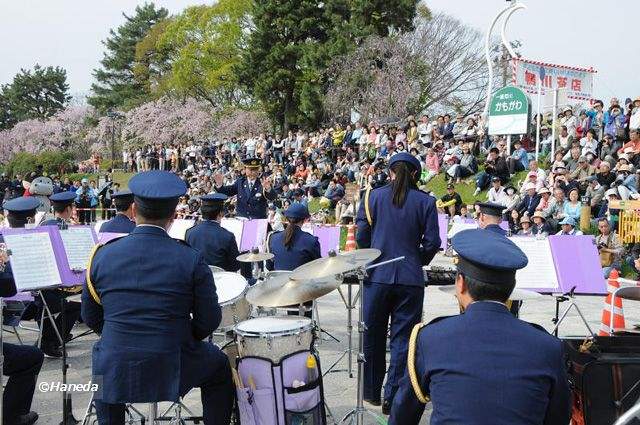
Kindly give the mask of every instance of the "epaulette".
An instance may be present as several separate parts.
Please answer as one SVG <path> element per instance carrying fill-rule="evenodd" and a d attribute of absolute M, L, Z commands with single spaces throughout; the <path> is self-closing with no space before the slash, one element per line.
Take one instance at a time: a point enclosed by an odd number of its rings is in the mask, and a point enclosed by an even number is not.
<path fill-rule="evenodd" d="M 101 305 L 101 301 L 99 296 L 97 292 L 91 279 L 91 270 L 93 262 L 95 255 L 100 248 L 116 239 L 120 239 L 120 237 L 111 240 L 103 244 L 99 243 L 94 246 L 90 254 L 86 270 L 86 286 L 91 296 L 98 305 Z"/>
<path fill-rule="evenodd" d="M 419 332 L 429 324 L 419 323 L 413 327 L 411 332 L 408 346 L 407 369 L 412 387 L 418 401 L 424 404 L 430 401 L 429 395 L 425 394 L 420 386 L 420 384 L 415 365 L 415 359 L 417 340 Z"/>

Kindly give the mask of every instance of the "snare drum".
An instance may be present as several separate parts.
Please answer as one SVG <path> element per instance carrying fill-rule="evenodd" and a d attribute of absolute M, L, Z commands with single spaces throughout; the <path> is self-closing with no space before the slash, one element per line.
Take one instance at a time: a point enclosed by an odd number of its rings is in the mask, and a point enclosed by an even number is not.
<path fill-rule="evenodd" d="M 213 275 L 218 297 L 218 301 L 222 311 L 222 318 L 219 327 L 222 330 L 227 330 L 231 328 L 235 325 L 248 318 L 251 310 L 251 306 L 246 299 L 246 294 L 248 290 L 249 286 L 246 279 L 239 274 L 230 272 L 220 272 Z"/>
<path fill-rule="evenodd" d="M 314 337 L 312 320 L 304 317 L 290 316 L 276 316 L 272 317 L 263 317 L 252 319 L 239 323 L 235 328 L 238 350 L 240 357 L 247 357 L 251 356 L 265 358 L 277 364 L 284 357 L 299 351 L 310 350 Z"/>

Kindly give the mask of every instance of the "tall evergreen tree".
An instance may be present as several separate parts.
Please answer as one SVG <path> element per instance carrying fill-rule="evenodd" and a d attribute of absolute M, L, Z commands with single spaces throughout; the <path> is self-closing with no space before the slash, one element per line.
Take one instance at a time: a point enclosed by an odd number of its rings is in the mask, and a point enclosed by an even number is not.
<path fill-rule="evenodd" d="M 0 128 L 8 128 L 20 121 L 30 119 L 45 119 L 50 117 L 62 110 L 71 98 L 68 93 L 69 87 L 66 80 L 66 72 L 63 68 L 51 66 L 44 68 L 36 64 L 33 70 L 21 69 L 19 73 L 14 76 L 12 83 L 4 86 L 0 93 Z"/>
<path fill-rule="evenodd" d="M 157 9 L 153 3 L 147 3 L 136 7 L 134 16 L 128 16 L 123 13 L 126 22 L 114 30 L 110 30 L 110 35 L 103 43 L 106 48 L 101 64 L 101 68 L 94 70 L 94 76 L 98 82 L 92 85 L 93 96 L 88 97 L 88 102 L 100 111 L 105 111 L 111 108 L 122 108 L 126 109 L 146 99 L 149 94 L 149 84 L 137 78 L 134 72 L 136 50 L 136 46 L 145 36 L 152 26 L 168 16 L 168 11 L 164 8 Z"/>
<path fill-rule="evenodd" d="M 385 36 L 394 31 L 411 29 L 418 0 L 327 0 L 320 2 L 313 0 L 255 0 L 254 17 L 254 29 L 250 36 L 241 70 L 241 79 L 254 97 L 261 101 L 270 118 L 285 130 L 292 125 L 317 126 L 323 118 L 323 95 L 326 91 L 328 83 L 326 70 L 336 57 L 351 51 L 361 40 L 372 34 Z"/>

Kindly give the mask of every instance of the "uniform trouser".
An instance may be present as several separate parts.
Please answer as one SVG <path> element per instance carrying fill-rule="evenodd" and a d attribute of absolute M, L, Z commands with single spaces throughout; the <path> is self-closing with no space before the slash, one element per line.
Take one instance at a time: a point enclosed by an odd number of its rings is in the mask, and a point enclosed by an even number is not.
<path fill-rule="evenodd" d="M 218 348 L 209 343 L 203 343 L 204 349 L 194 356 L 183 355 L 181 370 L 180 395 L 184 395 L 191 389 L 198 386 L 201 390 L 201 400 L 203 408 L 204 425 L 229 425 L 235 394 L 232 381 L 231 370 L 227 356 Z M 115 404 L 104 403 L 96 399 L 95 404 L 100 425 L 121 425 L 125 423 L 125 405 L 121 403 Z"/>
<path fill-rule="evenodd" d="M 370 283 L 364 285 L 364 319 L 365 323 L 364 350 L 365 359 L 364 372 L 364 398 L 370 400 L 379 400 L 386 368 L 386 351 L 387 329 L 389 318 L 391 319 L 390 336 L 390 359 L 384 391 L 384 399 L 392 401 L 399 386 L 400 380 L 405 373 L 408 348 L 408 342 L 412 328 L 421 321 L 424 295 L 424 286 L 414 286 Z"/>
<path fill-rule="evenodd" d="M 18 345 L 3 343 L 2 346 L 4 358 L 3 374 L 9 377 L 4 390 L 3 399 L 3 416 L 5 424 L 13 423 L 18 416 L 26 414 L 30 411 L 32 401 L 38 375 L 42 365 L 44 356 L 41 350 L 36 347 L 28 345 Z"/>
<path fill-rule="evenodd" d="M 81 303 L 77 302 L 65 302 L 65 322 L 62 321 L 62 315 L 58 314 L 54 321 L 58 330 L 63 338 L 67 338 L 73 327 L 80 317 L 81 311 Z M 61 303 L 65 294 L 59 289 L 42 290 L 42 292 L 52 316 L 61 312 Z M 43 345 L 52 344 L 50 345 L 59 346 L 60 342 L 54 329 L 50 319 L 45 312 L 43 323 L 42 336 L 41 341 Z M 41 299 L 38 303 L 42 309 L 43 308 Z M 39 321 L 42 310 L 41 309 L 37 318 Z"/>

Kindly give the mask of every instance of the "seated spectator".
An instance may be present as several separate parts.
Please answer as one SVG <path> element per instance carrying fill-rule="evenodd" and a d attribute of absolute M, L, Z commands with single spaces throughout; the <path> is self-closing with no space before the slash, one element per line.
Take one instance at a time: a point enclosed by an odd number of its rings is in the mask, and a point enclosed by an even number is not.
<path fill-rule="evenodd" d="M 588 185 L 588 181 L 590 177 L 594 175 L 596 171 L 595 167 L 589 164 L 585 156 L 581 156 L 578 158 L 577 167 L 569 175 L 570 180 L 574 180 L 582 191 L 585 191 Z"/>
<path fill-rule="evenodd" d="M 545 218 L 540 211 L 536 211 L 532 217 L 534 225 L 532 227 L 532 234 L 541 237 L 545 237 L 549 235 L 552 231 L 552 227 L 547 223 Z"/>
<path fill-rule="evenodd" d="M 580 140 L 581 154 L 583 157 L 589 152 L 596 152 L 598 147 L 598 140 L 596 139 L 596 135 L 595 130 L 591 129 L 586 131 L 586 135 Z"/>
<path fill-rule="evenodd" d="M 521 229 L 520 225 L 521 219 L 520 215 L 518 211 L 514 209 L 506 216 L 509 227 L 509 232 L 510 230 L 511 235 L 516 235 L 519 231 Z M 525 215 L 523 218 L 528 216 Z"/>
<path fill-rule="evenodd" d="M 537 193 L 540 197 L 540 201 L 537 206 L 535 210 L 538 211 L 549 211 L 552 203 L 555 203 L 553 198 L 551 196 L 551 191 L 547 188 L 543 186 Z"/>
<path fill-rule="evenodd" d="M 485 165 L 484 171 L 480 173 L 476 181 L 476 189 L 473 196 L 477 196 L 480 192 L 488 187 L 492 177 L 500 177 L 502 182 L 505 183 L 509 181 L 509 169 L 506 161 L 504 157 L 499 155 L 499 149 L 494 147 L 490 149 Z"/>
<path fill-rule="evenodd" d="M 552 141 L 552 136 L 548 126 L 542 125 L 540 132 L 540 151 L 542 155 L 546 155 L 550 153 L 551 149 Z"/>
<path fill-rule="evenodd" d="M 463 203 L 460 195 L 456 192 L 453 184 L 447 184 L 447 193 L 440 199 L 436 201 L 436 207 L 440 213 L 446 214 L 450 217 L 460 214 L 460 209 Z"/>
<path fill-rule="evenodd" d="M 582 207 L 582 203 L 579 198 L 579 192 L 577 188 L 575 188 L 570 190 L 568 198 L 563 207 L 564 216 L 572 218 L 577 223 L 580 219 L 581 211 Z"/>
<path fill-rule="evenodd" d="M 454 178 L 456 183 L 460 183 L 462 178 L 465 178 L 473 175 L 477 173 L 478 167 L 477 162 L 475 157 L 471 151 L 470 145 L 467 143 L 462 146 L 462 153 L 458 163 L 452 166 L 447 170 L 447 174 Z"/>
<path fill-rule="evenodd" d="M 561 228 L 556 235 L 581 235 L 583 234 L 580 230 L 576 229 L 576 221 L 571 217 L 567 216 L 559 223 Z"/>
<path fill-rule="evenodd" d="M 598 219 L 598 227 L 599 233 L 595 241 L 599 252 L 601 264 L 603 268 L 603 273 L 605 278 L 608 278 L 610 271 L 614 268 L 619 270 L 621 267 L 621 259 L 624 249 L 618 237 L 615 232 L 612 232 L 611 226 L 605 217 Z"/>
<path fill-rule="evenodd" d="M 511 175 L 523 170 L 527 169 L 529 161 L 528 158 L 528 154 L 524 148 L 519 140 L 515 140 L 513 148 L 513 152 L 508 159 L 508 165 L 509 171 Z"/>
<path fill-rule="evenodd" d="M 533 215 L 539 203 L 541 198 L 536 192 L 536 187 L 533 183 L 529 182 L 524 185 L 525 195 L 521 202 L 516 209 L 518 210 L 521 215 L 526 213 L 530 216 Z"/>
<path fill-rule="evenodd" d="M 630 140 L 626 143 L 618 150 L 618 154 L 630 152 L 634 154 L 640 153 L 640 127 L 631 131 L 630 132 Z M 626 150 L 630 148 L 630 151 Z"/>
<path fill-rule="evenodd" d="M 425 167 L 422 174 L 421 180 L 426 184 L 434 177 L 439 173 L 439 158 L 435 153 L 433 148 L 429 147 L 426 154 L 425 161 Z"/>
<path fill-rule="evenodd" d="M 534 236 L 533 231 L 529 217 L 525 215 L 520 220 L 520 229 L 517 233 L 518 236 Z"/>
<path fill-rule="evenodd" d="M 323 198 L 329 201 L 329 206 L 334 207 L 338 201 L 339 201 L 344 197 L 345 193 L 344 187 L 338 183 L 337 183 L 335 179 L 330 182 L 329 186 L 325 192 Z"/>
<path fill-rule="evenodd" d="M 499 177 L 492 177 L 492 186 L 487 193 L 487 200 L 488 202 L 502 205 L 506 205 L 504 197 L 505 197 L 504 189 L 501 184 L 501 181 Z"/>
<path fill-rule="evenodd" d="M 520 196 L 516 190 L 513 186 L 509 185 L 504 190 L 504 194 L 503 199 L 505 207 L 505 213 L 513 210 L 520 204 L 521 200 Z"/>
<path fill-rule="evenodd" d="M 530 183 L 534 185 L 537 191 L 544 187 L 544 179 L 540 180 L 538 176 L 538 173 L 532 171 L 527 174 L 527 175 L 525 179 L 522 183 L 522 185 L 520 189 L 521 194 L 525 194 L 526 191 L 525 188 Z"/>

